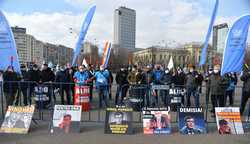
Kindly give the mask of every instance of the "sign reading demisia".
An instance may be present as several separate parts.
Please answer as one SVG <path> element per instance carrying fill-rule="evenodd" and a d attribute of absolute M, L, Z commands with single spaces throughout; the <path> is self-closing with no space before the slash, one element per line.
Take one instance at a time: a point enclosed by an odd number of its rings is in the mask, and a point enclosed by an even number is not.
<path fill-rule="evenodd" d="M 13 34 L 10 26 L 9 25 L 7 20 L 4 15 L 2 11 L 0 11 L 0 54 L 1 58 L 0 65 L 0 70 L 6 70 L 9 65 L 13 66 L 15 71 L 21 73 L 20 69 L 19 58 L 18 58 L 16 46 Z"/>

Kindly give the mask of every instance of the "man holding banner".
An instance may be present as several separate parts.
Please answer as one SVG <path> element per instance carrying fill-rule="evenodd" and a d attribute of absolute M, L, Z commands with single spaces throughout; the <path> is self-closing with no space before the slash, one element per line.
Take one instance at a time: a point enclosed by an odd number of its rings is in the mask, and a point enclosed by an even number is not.
<path fill-rule="evenodd" d="M 250 22 L 250 15 L 245 15 L 236 20 L 230 30 L 227 36 L 224 53 L 223 56 L 222 68 L 221 75 L 223 75 L 230 72 L 236 72 L 238 73 L 242 71 L 243 66 L 244 62 L 244 58 L 246 50 L 246 44 Z M 243 114 L 246 103 L 250 96 L 250 87 L 249 72 L 243 72 L 243 76 L 242 74 L 241 79 L 244 83 L 243 85 L 243 89 L 241 103 L 240 113 Z"/>
<path fill-rule="evenodd" d="M 211 96 L 212 105 L 212 109 L 211 111 L 214 115 L 215 111 L 215 107 L 224 107 L 224 97 L 225 91 L 228 85 L 228 80 L 224 77 L 220 76 L 220 65 L 216 65 L 214 66 L 214 70 L 213 72 L 209 78 L 209 84 Z M 213 114 L 212 116 L 214 116 Z"/>
<path fill-rule="evenodd" d="M 241 102 L 240 113 L 243 114 L 245 107 L 245 106 L 247 102 L 250 97 L 250 69 L 249 67 L 248 71 L 244 71 L 241 77 L 240 78 L 243 82 L 242 95 Z"/>

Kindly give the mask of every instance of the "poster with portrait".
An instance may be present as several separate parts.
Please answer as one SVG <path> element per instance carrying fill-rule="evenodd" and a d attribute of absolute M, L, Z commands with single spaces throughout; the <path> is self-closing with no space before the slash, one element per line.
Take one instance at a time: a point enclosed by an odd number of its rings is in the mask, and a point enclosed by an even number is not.
<path fill-rule="evenodd" d="M 133 133 L 132 120 L 132 113 L 133 109 L 132 108 L 122 107 L 116 107 L 114 108 L 107 108 L 106 111 L 105 129 L 105 133 L 110 134 L 131 134 Z"/>
<path fill-rule="evenodd" d="M 216 117 L 217 127 L 219 134 L 244 134 L 244 132 L 241 120 L 239 108 L 237 107 L 216 107 L 215 109 Z"/>
<path fill-rule="evenodd" d="M 143 111 L 143 128 L 144 134 L 170 134 L 171 132 L 171 122 L 170 111 L 170 107 L 166 108 L 144 108 Z"/>
<path fill-rule="evenodd" d="M 52 125 L 51 126 L 50 132 L 53 133 L 79 133 L 80 131 L 81 112 L 81 106 L 75 105 L 55 105 L 54 109 Z"/>
<path fill-rule="evenodd" d="M 206 133 L 206 130 L 204 118 L 204 112 L 202 107 L 198 107 L 198 108 L 193 107 L 185 108 L 187 107 L 185 107 L 179 108 L 178 112 L 179 122 L 179 130 L 181 134 L 186 135 L 204 134 Z"/>
<path fill-rule="evenodd" d="M 27 134 L 31 123 L 32 118 L 35 108 L 32 104 L 31 106 L 8 106 L 7 113 L 6 111 L 5 118 L 0 129 L 0 132 L 3 133 L 12 133 Z"/>

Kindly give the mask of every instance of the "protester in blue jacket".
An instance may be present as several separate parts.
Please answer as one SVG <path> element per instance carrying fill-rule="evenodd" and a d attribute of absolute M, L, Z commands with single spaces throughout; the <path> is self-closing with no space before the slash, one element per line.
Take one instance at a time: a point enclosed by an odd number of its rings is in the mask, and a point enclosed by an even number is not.
<path fill-rule="evenodd" d="M 74 79 L 75 83 L 79 86 L 87 85 L 88 80 L 87 82 L 87 80 L 91 77 L 90 76 L 88 72 L 89 71 L 87 71 L 85 66 L 81 65 L 80 67 L 79 65 L 79 71 L 76 72 L 73 77 L 74 77 Z"/>
<path fill-rule="evenodd" d="M 94 76 L 90 79 L 90 81 L 95 80 L 96 87 L 98 91 L 99 95 L 99 107 L 102 108 L 102 104 L 103 100 L 107 108 L 109 106 L 108 101 L 108 93 L 109 85 L 108 81 L 109 79 L 109 75 L 110 75 L 108 70 L 105 70 L 105 69 L 104 65 L 101 65 L 99 71 L 95 72 Z"/>

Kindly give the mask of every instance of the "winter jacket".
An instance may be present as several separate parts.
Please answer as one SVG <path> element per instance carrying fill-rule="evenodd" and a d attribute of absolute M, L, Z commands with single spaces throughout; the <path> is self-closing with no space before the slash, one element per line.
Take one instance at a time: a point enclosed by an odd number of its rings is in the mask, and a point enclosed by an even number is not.
<path fill-rule="evenodd" d="M 185 83 L 185 75 L 182 71 L 181 73 L 178 74 L 177 72 L 177 74 L 173 76 L 172 80 L 175 85 L 175 86 L 180 87 L 184 87 Z"/>
<path fill-rule="evenodd" d="M 29 70 L 28 73 L 28 80 L 33 82 L 37 82 L 37 84 L 40 80 L 41 76 L 41 71 L 39 70 Z"/>
<path fill-rule="evenodd" d="M 4 92 L 10 92 L 11 89 L 13 92 L 17 91 L 18 87 L 18 82 L 20 79 L 19 77 L 18 79 L 18 74 L 15 72 L 9 72 L 7 71 L 3 73 L 4 88 Z"/>
<path fill-rule="evenodd" d="M 126 71 L 119 71 L 116 76 L 115 79 L 117 84 L 122 85 L 128 84 L 127 78 L 127 74 L 128 75 Z"/>
<path fill-rule="evenodd" d="M 161 80 L 162 80 L 164 73 L 162 70 L 155 70 L 153 73 L 153 80 L 154 84 L 163 84 Z"/>
<path fill-rule="evenodd" d="M 154 80 L 154 76 L 152 71 L 147 71 L 149 72 L 144 72 L 142 75 L 142 80 L 141 84 L 148 84 L 146 85 L 152 84 L 153 80 Z"/>
<path fill-rule="evenodd" d="M 221 78 L 220 73 L 214 74 L 216 73 L 212 73 L 209 80 L 210 90 L 211 95 L 224 95 L 225 91 L 228 86 L 229 81 L 226 77 L 222 77 Z"/>
<path fill-rule="evenodd" d="M 43 82 L 48 82 L 52 81 L 52 83 L 55 79 L 55 75 L 51 69 L 49 68 L 45 69 L 47 70 L 42 70 L 41 73 L 41 79 L 39 79 Z"/>
<path fill-rule="evenodd" d="M 140 84 L 142 80 L 142 73 L 140 72 L 132 71 L 130 72 L 129 73 L 127 79 L 130 85 L 131 84 Z"/>
<path fill-rule="evenodd" d="M 195 71 L 191 73 L 190 71 L 186 76 L 186 86 L 187 90 L 189 88 L 197 88 L 199 84 L 198 81 L 198 77 L 199 77 L 197 72 Z"/>
<path fill-rule="evenodd" d="M 243 91 L 246 92 L 250 92 L 250 72 L 244 72 L 242 76 L 240 78 L 243 82 Z"/>
<path fill-rule="evenodd" d="M 167 84 L 168 85 L 172 83 L 173 81 L 172 82 L 173 78 L 172 75 L 169 73 L 163 73 L 163 75 L 160 81 L 160 84 Z"/>

